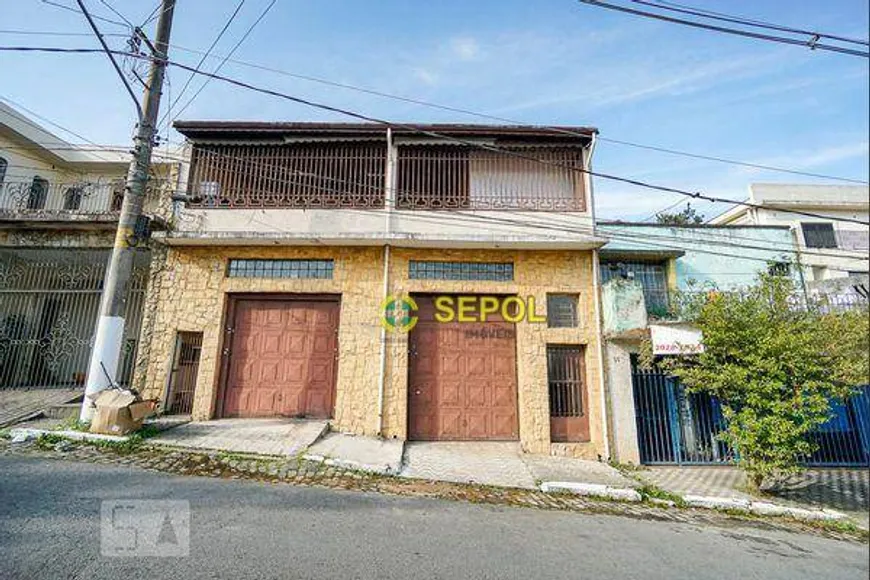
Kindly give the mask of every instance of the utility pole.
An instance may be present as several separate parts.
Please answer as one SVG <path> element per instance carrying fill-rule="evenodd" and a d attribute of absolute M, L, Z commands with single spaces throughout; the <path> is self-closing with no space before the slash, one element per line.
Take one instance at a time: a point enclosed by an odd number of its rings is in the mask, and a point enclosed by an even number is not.
<path fill-rule="evenodd" d="M 84 399 L 80 415 L 81 421 L 90 421 L 94 414 L 96 394 L 110 387 L 116 379 L 123 339 L 127 293 L 131 275 L 135 250 L 140 241 L 139 223 L 148 179 L 168 51 L 169 41 L 175 4 L 175 0 L 163 0 L 157 30 L 149 73 L 142 99 L 142 113 L 134 139 L 132 157 L 128 171 L 122 206 L 109 267 L 105 277 L 96 336 L 90 359 Z"/>

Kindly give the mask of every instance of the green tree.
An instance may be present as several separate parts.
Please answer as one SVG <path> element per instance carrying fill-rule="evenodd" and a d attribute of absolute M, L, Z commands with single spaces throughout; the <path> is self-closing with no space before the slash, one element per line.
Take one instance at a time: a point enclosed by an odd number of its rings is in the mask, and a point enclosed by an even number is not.
<path fill-rule="evenodd" d="M 687 203 L 686 207 L 681 211 L 673 213 L 666 213 L 664 212 L 656 214 L 656 221 L 658 224 L 679 226 L 690 225 L 698 225 L 704 223 L 704 216 L 691 207 L 691 204 Z"/>
<path fill-rule="evenodd" d="M 720 438 L 738 452 L 740 464 L 756 489 L 766 480 L 775 484 L 780 477 L 799 471 L 801 459 L 816 450 L 808 435 L 831 417 L 831 401 L 847 398 L 857 386 L 868 382 L 870 339 L 867 309 L 837 312 L 801 303 L 791 278 L 764 274 L 756 286 L 744 292 L 708 292 L 699 305 L 694 303 L 689 316 L 702 332 L 706 351 L 694 357 L 668 357 L 662 363 L 665 369 L 677 376 L 690 392 L 705 392 L 719 398 L 727 425 Z"/>

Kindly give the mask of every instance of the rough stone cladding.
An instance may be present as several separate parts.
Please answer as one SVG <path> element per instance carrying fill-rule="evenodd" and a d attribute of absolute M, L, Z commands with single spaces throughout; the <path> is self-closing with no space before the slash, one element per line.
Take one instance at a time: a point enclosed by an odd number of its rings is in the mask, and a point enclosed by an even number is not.
<path fill-rule="evenodd" d="M 341 293 L 338 373 L 333 427 L 338 430 L 367 435 L 378 435 L 378 400 L 381 334 L 380 311 L 383 300 L 383 249 L 346 247 L 173 247 L 162 253 L 155 251 L 139 357 L 139 384 L 146 395 L 162 397 L 165 393 L 177 331 L 203 331 L 203 345 L 193 408 L 194 419 L 211 419 L 215 411 L 227 294 L 248 292 Z M 524 297 L 535 296 L 538 312 L 545 315 L 547 292 L 575 293 L 579 295 L 580 325 L 576 328 L 548 328 L 545 323 L 517 323 L 517 364 L 520 441 L 525 452 L 595 458 L 603 451 L 597 333 L 591 251 L 529 251 L 392 249 L 389 271 L 389 294 L 398 295 L 423 292 L 515 294 Z M 550 443 L 546 344 L 584 344 L 590 441 L 575 443 Z M 404 439 L 407 434 L 407 333 L 388 333 L 382 436 Z M 335 266 L 333 280 L 226 278 L 226 271 L 229 258 L 334 258 Z M 410 259 L 514 262 L 513 282 L 420 280 L 408 279 L 408 263 Z"/>
<path fill-rule="evenodd" d="M 109 248 L 113 245 L 114 231 L 47 230 L 21 229 L 23 230 L 12 229 L 10 230 L 0 230 L 0 246 L 74 248 Z"/>
<path fill-rule="evenodd" d="M 382 301 L 382 250 L 375 248 L 288 247 L 263 248 L 244 247 L 170 248 L 165 254 L 165 263 L 152 266 L 151 295 L 146 310 L 148 336 L 141 336 L 143 343 L 151 343 L 147 353 L 140 357 L 142 389 L 147 396 L 165 397 L 176 333 L 180 331 L 203 332 L 203 341 L 192 414 L 194 419 L 205 420 L 214 416 L 221 359 L 224 319 L 228 297 L 232 293 L 305 293 L 341 295 L 338 368 L 334 420 L 335 429 L 374 436 L 376 432 L 380 337 L 379 308 Z M 267 259 L 335 259 L 333 279 L 291 279 L 229 278 L 225 275 L 230 258 Z"/>
<path fill-rule="evenodd" d="M 579 294 L 579 324 L 577 328 L 548 328 L 546 323 L 521 322 L 517 324 L 517 368 L 520 440 L 523 450 L 532 453 L 565 455 L 595 459 L 603 451 L 598 360 L 597 327 L 595 317 L 592 251 L 511 251 L 394 249 L 390 269 L 391 291 L 394 295 L 421 292 L 515 294 L 524 298 L 534 296 L 538 313 L 546 314 L 547 292 Z M 546 348 L 548 343 L 585 345 L 586 386 L 590 417 L 590 441 L 579 443 L 550 443 Z M 408 279 L 408 264 L 412 260 L 514 262 L 514 282 L 421 280 Z M 388 437 L 405 438 L 407 433 L 407 334 L 393 334 L 389 343 L 384 433 Z"/>

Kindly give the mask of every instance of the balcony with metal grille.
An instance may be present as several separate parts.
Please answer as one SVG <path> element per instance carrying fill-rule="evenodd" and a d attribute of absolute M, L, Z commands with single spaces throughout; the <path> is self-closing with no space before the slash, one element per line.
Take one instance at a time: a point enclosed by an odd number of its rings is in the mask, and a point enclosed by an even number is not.
<path fill-rule="evenodd" d="M 585 166 L 587 151 L 584 145 L 560 143 L 556 145 L 502 144 L 497 152 L 466 145 L 416 139 L 392 142 L 384 136 L 284 138 L 280 141 L 211 140 L 192 144 L 183 201 L 177 204 L 175 232 L 167 235 L 168 244 L 249 243 L 253 240 L 267 240 L 277 243 L 333 243 L 376 244 L 388 240 L 398 245 L 491 247 L 495 243 L 513 247 L 590 248 L 602 245 L 594 236 Z"/>
<path fill-rule="evenodd" d="M 123 197 L 124 182 L 89 182 L 55 183 L 36 177 L 31 181 L 23 182 L 6 182 L 0 185 L 0 222 L 9 225 L 50 225 L 62 222 L 70 225 L 79 224 L 112 227 L 117 222 Z"/>

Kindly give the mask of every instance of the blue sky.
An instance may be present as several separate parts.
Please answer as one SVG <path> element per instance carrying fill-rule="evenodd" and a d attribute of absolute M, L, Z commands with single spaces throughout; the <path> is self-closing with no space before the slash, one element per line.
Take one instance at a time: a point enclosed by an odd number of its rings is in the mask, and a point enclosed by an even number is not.
<path fill-rule="evenodd" d="M 496 115 L 528 123 L 597 126 L 604 137 L 863 180 L 868 179 L 868 134 L 870 130 L 868 60 L 739 38 L 621 14 L 567 0 L 418 1 L 280 0 L 236 53 L 234 59 Z M 0 53 L 1 95 L 99 143 L 128 144 L 134 120 L 133 106 L 107 60 L 100 55 Z M 806 178 L 668 155 L 602 142 L 595 153 L 596 170 L 737 199 L 744 198 L 751 181 L 803 182 Z M 854 37 L 867 37 L 869 4 L 864 0 L 728 2 L 724 0 L 691 0 L 694 6 Z M 221 74 L 391 120 L 479 122 L 483 120 L 325 86 L 228 63 Z M 181 117 L 187 119 L 340 120 L 344 118 L 212 81 Z M 238 1 L 179 0 L 171 42 L 187 49 L 206 50 Z M 36 0 L 5 0 L 0 30 L 89 32 L 83 17 Z M 597 179 L 596 204 L 600 216 L 639 220 L 680 199 L 676 196 Z M 214 53 L 227 53 L 269 1 L 248 0 Z M 0 32 L 0 45 L 98 46 L 93 38 L 29 36 Z M 119 11 L 138 24 L 157 5 L 157 0 L 108 0 Z M 170 72 L 171 88 L 163 95 L 175 97 L 189 74 L 176 68 Z M 195 66 L 200 55 L 175 48 L 169 58 Z M 86 1 L 94 13 L 116 19 L 100 1 Z M 725 207 L 700 205 L 709 217 Z M 101 22 L 103 32 L 123 32 L 119 27 Z M 110 38 L 112 46 L 123 49 L 123 38 Z M 184 100 L 204 81 L 197 77 Z M 75 0 L 55 0 L 73 6 Z"/>

